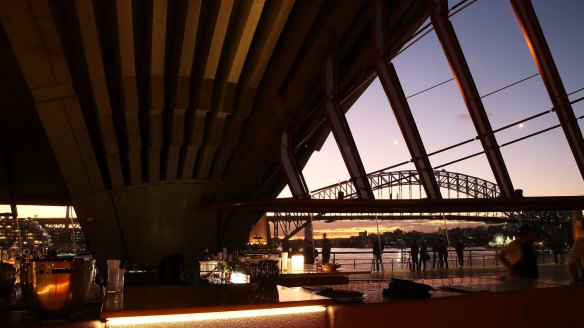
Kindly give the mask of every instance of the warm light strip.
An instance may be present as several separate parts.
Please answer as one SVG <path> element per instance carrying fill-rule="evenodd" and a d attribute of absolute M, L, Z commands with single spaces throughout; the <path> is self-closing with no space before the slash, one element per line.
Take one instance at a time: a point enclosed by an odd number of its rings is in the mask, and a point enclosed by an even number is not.
<path fill-rule="evenodd" d="M 107 319 L 107 325 L 112 327 L 116 326 L 133 325 L 138 325 L 142 324 L 147 325 L 163 323 L 170 323 L 196 321 L 224 319 L 243 318 L 255 317 L 307 313 L 323 312 L 327 309 L 323 306 L 303 306 L 299 307 L 291 307 L 253 310 L 232 311 L 220 312 L 198 313 L 185 314 L 167 315 L 140 316 L 112 318 Z"/>

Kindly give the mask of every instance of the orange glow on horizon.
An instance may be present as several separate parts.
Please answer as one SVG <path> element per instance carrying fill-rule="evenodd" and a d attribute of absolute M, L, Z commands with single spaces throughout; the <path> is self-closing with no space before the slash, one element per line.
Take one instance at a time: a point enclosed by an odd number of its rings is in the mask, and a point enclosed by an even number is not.
<path fill-rule="evenodd" d="M 430 232 L 435 232 L 446 227 L 449 229 L 460 227 L 472 227 L 485 226 L 486 224 L 482 222 L 458 221 L 447 221 L 445 226 L 444 220 L 408 220 L 386 221 L 379 221 L 379 233 L 392 232 L 399 229 L 405 232 L 415 231 L 427 233 Z M 322 234 L 326 233 L 329 239 L 354 237 L 358 236 L 360 232 L 367 232 L 367 234 L 377 234 L 377 227 L 374 220 L 368 221 L 339 221 L 332 223 L 327 223 L 320 221 L 313 222 L 313 235 L 317 240 L 322 238 Z M 303 234 L 297 234 L 290 239 L 295 240 L 304 239 Z"/>

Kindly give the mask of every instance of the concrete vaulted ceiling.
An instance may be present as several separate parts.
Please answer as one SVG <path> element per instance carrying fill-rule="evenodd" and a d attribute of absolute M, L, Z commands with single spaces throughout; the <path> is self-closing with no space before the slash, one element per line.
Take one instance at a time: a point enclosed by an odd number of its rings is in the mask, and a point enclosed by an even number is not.
<path fill-rule="evenodd" d="M 371 1 L 228 1 L 34 0 L 22 1 L 1 0 L 0 5 L 0 141 L 1 151 L 0 203 L 73 205 L 96 258 L 126 258 L 135 263 L 155 263 L 167 254 L 180 252 L 193 259 L 205 248 L 242 246 L 252 225 L 261 216 L 259 212 L 234 213 L 201 207 L 200 203 L 209 200 L 248 200 L 275 198 L 287 182 L 279 166 L 279 140 L 287 124 L 292 127 L 293 152 L 299 167 L 303 167 L 312 153 L 321 147 L 329 132 L 322 106 L 324 60 L 332 44 L 338 48 L 338 93 L 345 112 L 373 80 L 375 67 L 371 57 Z M 393 55 L 429 16 L 427 1 L 390 1 L 389 6 L 389 55 Z"/>

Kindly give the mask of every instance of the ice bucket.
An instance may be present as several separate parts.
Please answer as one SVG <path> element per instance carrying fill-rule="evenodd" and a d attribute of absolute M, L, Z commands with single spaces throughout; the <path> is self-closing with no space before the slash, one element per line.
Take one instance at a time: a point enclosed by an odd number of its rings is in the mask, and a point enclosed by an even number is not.
<path fill-rule="evenodd" d="M 73 311 L 81 309 L 84 300 L 93 281 L 94 269 L 95 264 L 93 260 L 73 259 L 59 259 L 55 260 L 30 260 L 21 264 L 21 278 L 22 292 L 23 300 L 27 311 L 30 315 L 45 319 L 67 318 Z"/>

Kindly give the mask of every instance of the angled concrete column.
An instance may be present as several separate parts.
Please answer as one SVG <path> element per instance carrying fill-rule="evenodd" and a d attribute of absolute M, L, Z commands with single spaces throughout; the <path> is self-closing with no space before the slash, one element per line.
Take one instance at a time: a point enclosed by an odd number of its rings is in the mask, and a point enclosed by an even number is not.
<path fill-rule="evenodd" d="M 501 190 L 502 197 L 514 197 L 514 189 L 504 161 L 482 102 L 471 73 L 453 28 L 448 18 L 448 4 L 446 0 L 434 0 L 431 21 L 458 84 L 468 110 L 495 178 Z"/>
<path fill-rule="evenodd" d="M 579 126 L 565 89 L 542 30 L 530 0 L 510 0 L 514 11 L 539 72 L 544 83 L 572 152 L 581 174 L 584 179 L 584 140 Z"/>
<path fill-rule="evenodd" d="M 280 146 L 280 161 L 281 167 L 287 178 L 290 190 L 295 198 L 310 198 L 309 191 L 301 171 L 300 171 L 295 162 L 292 151 L 291 138 L 291 129 L 287 126 L 282 134 Z"/>
<path fill-rule="evenodd" d="M 329 52 L 326 58 L 324 80 L 325 78 L 325 91 L 324 95 L 325 101 L 325 113 L 331 129 L 355 187 L 357 194 L 360 199 L 375 199 L 355 143 L 344 115 L 341 111 L 338 100 L 337 91 L 337 64 L 336 49 L 332 48 Z"/>
<path fill-rule="evenodd" d="M 426 194 L 430 199 L 438 199 L 442 198 L 438 184 L 436 180 L 422 140 L 418 130 L 405 95 L 394 67 L 389 61 L 389 54 L 387 50 L 388 38 L 387 33 L 388 27 L 386 2 L 382 0 L 374 0 L 372 3 L 372 36 L 374 41 L 374 45 L 373 49 L 377 74 L 386 94 L 410 153 L 413 162 L 418 172 Z"/>

